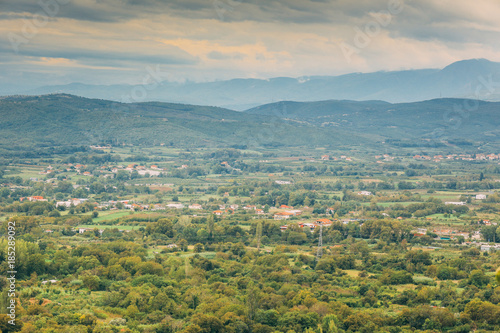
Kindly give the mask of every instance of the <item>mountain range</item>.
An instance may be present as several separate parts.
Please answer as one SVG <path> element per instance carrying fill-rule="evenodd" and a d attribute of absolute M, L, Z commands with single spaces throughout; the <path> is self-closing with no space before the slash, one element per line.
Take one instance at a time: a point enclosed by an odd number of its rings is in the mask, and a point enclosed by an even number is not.
<path fill-rule="evenodd" d="M 500 103 L 465 99 L 437 99 L 412 103 L 392 103 L 377 101 L 362 101 L 332 100 L 316 102 L 282 102 L 267 104 L 241 112 L 217 107 L 201 106 L 155 102 L 135 103 L 128 104 L 98 99 L 91 99 L 65 94 L 53 94 L 40 96 L 15 96 L 0 98 L 0 154 L 15 154 L 21 151 L 83 146 L 95 144 L 161 145 L 186 148 L 193 147 L 324 147 L 347 150 L 374 148 L 385 151 L 397 150 L 403 147 L 422 149 L 437 147 L 448 150 L 459 148 L 475 149 L 488 147 L 492 149 L 500 147 Z"/>
<path fill-rule="evenodd" d="M 264 104 L 282 101 L 292 101 L 351 100 L 356 101 L 381 100 L 393 103 L 405 103 L 440 98 L 468 98 L 495 101 L 500 101 L 500 63 L 482 59 L 473 59 L 456 62 L 442 69 L 429 69 L 366 73 L 355 73 L 338 76 L 312 76 L 296 78 L 283 77 L 268 79 L 237 79 L 222 81 L 199 83 L 190 82 L 182 83 L 162 82 L 156 86 L 104 85 L 94 85 L 78 83 L 54 86 L 46 86 L 26 91 L 18 90 L 17 94 L 30 95 L 38 95 L 64 93 L 90 98 L 97 98 L 123 102 L 138 102 L 155 101 L 187 104 L 216 106 L 241 111 Z M 6 90 L 2 95 L 7 95 Z M 14 94 L 9 90 L 8 94 Z"/>

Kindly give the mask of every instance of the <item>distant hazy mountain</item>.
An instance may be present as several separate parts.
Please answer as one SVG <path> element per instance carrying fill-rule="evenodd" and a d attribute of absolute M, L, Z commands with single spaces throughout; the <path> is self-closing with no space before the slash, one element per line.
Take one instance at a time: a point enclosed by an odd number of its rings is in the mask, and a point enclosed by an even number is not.
<path fill-rule="evenodd" d="M 315 147 L 328 147 L 344 150 L 362 150 L 374 148 L 387 152 L 402 147 L 414 147 L 419 150 L 431 147 L 442 147 L 444 151 L 464 147 L 474 150 L 481 146 L 494 152 L 500 145 L 500 103 L 458 99 L 439 99 L 413 103 L 394 104 L 377 101 L 364 101 L 282 102 L 265 105 L 243 112 L 238 112 L 222 108 L 154 102 L 125 104 L 105 100 L 89 99 L 63 94 L 41 96 L 17 96 L 0 99 L 0 154 L 17 154 L 23 151 L 33 152 L 61 147 L 78 147 L 104 143 L 144 145 L 164 145 L 174 147 L 288 147 L 292 146 Z"/>
<path fill-rule="evenodd" d="M 148 91 L 144 99 L 139 93 L 140 100 L 131 100 L 135 102 L 156 101 L 217 106 L 237 110 L 243 110 L 263 104 L 287 100 L 300 101 L 314 101 L 335 99 L 340 100 L 382 100 L 394 103 L 411 102 L 440 98 L 469 98 L 496 101 L 500 101 L 500 64 L 483 59 L 474 59 L 456 62 L 442 69 L 432 69 L 366 73 L 356 73 L 339 76 L 316 76 L 296 78 L 275 78 L 267 80 L 251 79 L 238 79 L 205 83 L 172 83 L 164 82 L 156 88 Z M 75 83 L 61 86 L 47 86 L 29 91 L 18 91 L 19 94 L 40 95 L 52 93 L 66 93 L 91 98 L 99 98 L 117 101 L 128 101 L 133 94 L 134 86 L 120 85 L 102 86 Z M 0 95 L 12 94 L 12 91 L 0 90 Z"/>

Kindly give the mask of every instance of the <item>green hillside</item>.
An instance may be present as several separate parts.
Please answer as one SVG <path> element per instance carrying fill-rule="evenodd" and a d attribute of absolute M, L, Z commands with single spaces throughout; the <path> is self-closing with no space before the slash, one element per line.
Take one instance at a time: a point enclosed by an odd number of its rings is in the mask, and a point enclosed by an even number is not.
<path fill-rule="evenodd" d="M 8 97 L 0 100 L 0 147 L 5 150 L 16 150 L 30 148 L 73 146 L 108 143 L 119 144 L 181 146 L 185 147 L 246 145 L 247 146 L 291 146 L 323 144 L 338 141 L 347 134 L 344 129 L 324 130 L 319 131 L 314 124 L 291 122 L 277 117 L 248 114 L 215 107 L 211 107 L 149 102 L 150 103 L 124 104 L 104 100 L 90 99 L 60 94 L 31 97 Z M 353 135 L 350 144 L 362 142 L 361 136 Z"/>
<path fill-rule="evenodd" d="M 56 95 L 12 97 L 0 99 L 0 150 L 5 154 L 22 151 L 107 144 L 160 145 L 179 147 L 218 147 L 241 146 L 253 147 L 330 146 L 353 149 L 384 145 L 394 147 L 459 146 L 497 146 L 500 142 L 500 121 L 498 116 L 500 103 L 479 102 L 456 99 L 440 99 L 416 103 L 394 104 L 378 101 L 355 102 L 351 101 L 326 101 L 305 103 L 291 102 L 282 102 L 266 105 L 243 112 L 214 107 L 153 102 L 130 104 L 123 104 L 105 100 L 89 99 L 63 94 Z"/>
<path fill-rule="evenodd" d="M 493 103 L 481 101 L 458 99 L 436 99 L 427 101 L 412 103 L 394 104 L 378 101 L 357 102 L 351 101 L 290 102 L 282 102 L 265 105 L 245 111 L 250 114 L 270 115 L 303 122 L 324 128 L 341 128 L 368 135 L 382 135 L 391 143 L 399 142 L 404 145 L 419 144 L 426 141 L 433 141 L 434 143 L 449 142 L 453 144 L 494 144 L 499 142 L 500 136 L 500 103 Z"/>

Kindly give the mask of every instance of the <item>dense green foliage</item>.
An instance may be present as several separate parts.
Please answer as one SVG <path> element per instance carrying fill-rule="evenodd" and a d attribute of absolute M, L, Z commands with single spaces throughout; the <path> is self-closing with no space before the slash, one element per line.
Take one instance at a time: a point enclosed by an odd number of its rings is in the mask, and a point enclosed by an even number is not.
<path fill-rule="evenodd" d="M 90 144 L 110 144 L 159 145 L 190 147 L 213 146 L 282 146 L 318 144 L 340 139 L 348 133 L 341 129 L 334 131 L 317 131 L 316 126 L 289 123 L 276 117 L 264 117 L 220 108 L 151 102 L 134 104 L 125 104 L 102 100 L 92 100 L 69 95 L 49 95 L 37 97 L 11 97 L 0 99 L 0 115 L 2 119 L 0 126 L 0 143 L 4 154 L 14 154 L 34 147 L 36 152 L 57 153 L 80 150 Z M 360 140 L 351 135 L 351 142 Z"/>
<path fill-rule="evenodd" d="M 105 148 L 84 146 L 73 151 L 69 148 L 38 157 L 27 153 L 5 154 L 0 159 L 0 327 L 2 331 L 42 332 L 182 332 L 261 333 L 338 332 L 497 332 L 500 328 L 499 246 L 500 170 L 495 150 L 479 153 L 476 146 L 457 152 L 457 147 L 419 149 L 418 154 L 430 157 L 421 159 L 414 150 L 397 149 L 385 155 L 377 151 L 303 147 L 258 149 L 228 148 L 179 149 L 166 145 L 115 145 Z M 8 234 L 14 222 L 16 235 L 17 326 L 8 325 Z M 146 124 L 157 122 L 162 105 L 151 103 Z M 219 111 L 194 109 L 176 112 L 198 112 L 197 117 Z M 90 107 L 99 101 L 87 101 L 87 112 L 105 112 Z M 43 97 L 42 105 L 52 98 L 74 101 L 72 97 Z M 68 102 L 67 108 L 83 115 Z M 70 135 L 62 130 L 54 136 Z M 323 246 L 318 252 L 320 234 Z"/>
<path fill-rule="evenodd" d="M 405 104 L 391 104 L 383 102 L 365 102 L 331 101 L 302 103 L 288 102 L 266 105 L 244 112 L 237 112 L 221 108 L 150 102 L 146 103 L 125 104 L 103 100 L 92 100 L 69 95 L 49 95 L 30 97 L 8 97 L 0 100 L 0 115 L 2 119 L 0 126 L 0 146 L 2 155 L 36 156 L 42 154 L 64 153 L 82 151 L 90 144 L 106 144 L 163 145 L 177 147 L 229 146 L 240 147 L 277 147 L 314 146 L 351 147 L 355 146 L 374 147 L 383 142 L 394 147 L 444 147 L 448 146 L 469 147 L 480 144 L 499 147 L 495 138 L 499 127 L 497 114 L 500 104 L 454 99 L 445 99 Z"/>

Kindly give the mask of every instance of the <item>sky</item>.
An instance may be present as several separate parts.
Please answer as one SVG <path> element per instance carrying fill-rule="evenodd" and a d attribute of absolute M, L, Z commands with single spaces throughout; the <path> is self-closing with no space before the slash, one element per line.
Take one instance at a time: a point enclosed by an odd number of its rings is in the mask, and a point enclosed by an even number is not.
<path fill-rule="evenodd" d="M 298 77 L 316 75 L 338 75 L 355 72 L 428 68 L 441 68 L 458 60 L 478 58 L 500 61 L 500 0 L 223 0 L 0 0 L 0 88 L 32 87 L 80 82 L 90 84 L 140 84 L 154 72 L 158 80 L 202 82 L 238 78 Z"/>

